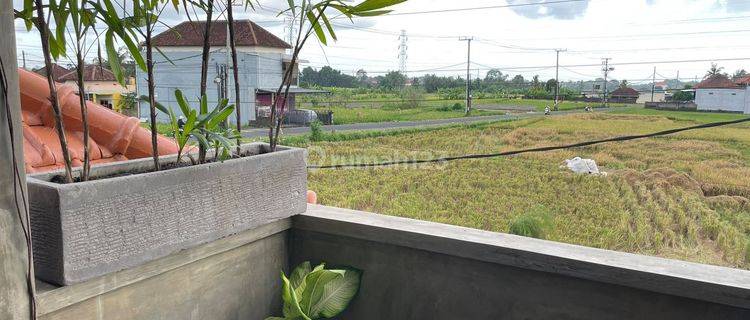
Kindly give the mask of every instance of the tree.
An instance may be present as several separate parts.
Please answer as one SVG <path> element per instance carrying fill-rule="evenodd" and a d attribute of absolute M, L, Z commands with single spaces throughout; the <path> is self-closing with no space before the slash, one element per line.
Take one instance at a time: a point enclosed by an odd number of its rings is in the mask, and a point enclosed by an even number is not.
<path fill-rule="evenodd" d="M 622 80 L 619 85 L 619 89 L 620 88 L 624 89 L 628 87 L 628 81 L 626 80 Z"/>
<path fill-rule="evenodd" d="M 706 78 L 722 74 L 725 74 L 722 72 L 724 69 L 724 67 L 717 67 L 719 66 L 715 63 L 711 63 L 711 66 L 704 77 L 705 78 Z"/>
<path fill-rule="evenodd" d="M 379 82 L 379 86 L 387 90 L 393 91 L 394 90 L 399 89 L 404 87 L 406 81 L 406 77 L 398 71 L 391 71 L 386 74 Z"/>
<path fill-rule="evenodd" d="M 546 92 L 553 92 L 555 89 L 557 82 L 554 78 L 547 80 L 544 87 Z"/>
<path fill-rule="evenodd" d="M 490 69 L 487 73 L 484 80 L 487 82 L 494 83 L 507 81 L 508 75 L 503 74 L 500 70 L 496 69 Z"/>
<path fill-rule="evenodd" d="M 540 85 L 539 75 L 534 75 L 532 79 L 532 86 L 533 88 L 537 88 L 541 86 Z"/>
<path fill-rule="evenodd" d="M 525 82 L 525 80 L 523 76 L 519 74 L 515 76 L 514 76 L 511 81 L 514 85 L 520 86 L 524 84 Z"/>
<path fill-rule="evenodd" d="M 733 79 L 736 79 L 741 78 L 747 76 L 748 76 L 748 72 L 744 69 L 739 69 L 735 71 L 733 75 Z"/>

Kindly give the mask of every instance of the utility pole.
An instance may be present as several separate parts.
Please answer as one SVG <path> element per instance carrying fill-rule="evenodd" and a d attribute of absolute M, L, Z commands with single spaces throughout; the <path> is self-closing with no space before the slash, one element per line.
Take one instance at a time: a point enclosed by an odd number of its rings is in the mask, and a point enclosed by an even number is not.
<path fill-rule="evenodd" d="M 466 105 L 465 114 L 468 115 L 471 110 L 471 95 L 470 72 L 470 64 L 471 42 L 474 38 L 470 36 L 463 36 L 459 37 L 459 41 L 467 41 L 467 68 L 466 91 Z"/>
<path fill-rule="evenodd" d="M 556 55 L 556 61 L 555 78 L 555 82 L 554 103 L 554 110 L 556 111 L 558 110 L 559 88 L 559 56 L 560 52 L 564 52 L 568 50 L 566 49 L 555 49 Z"/>
<path fill-rule="evenodd" d="M 655 83 L 656 68 L 655 65 L 653 69 L 652 80 L 651 97 L 651 102 L 654 102 Z"/>
<path fill-rule="evenodd" d="M 406 77 L 407 63 L 407 57 L 408 59 L 407 51 L 408 47 L 407 45 L 408 37 L 405 30 L 401 30 L 401 34 L 399 36 L 398 58 L 399 60 L 399 72 Z"/>
<path fill-rule="evenodd" d="M 611 58 L 602 58 L 602 66 L 603 64 L 602 70 L 604 73 L 604 84 L 603 103 L 603 107 L 607 107 L 607 100 L 608 90 L 607 91 L 608 74 L 609 72 L 614 70 L 614 68 L 610 67 L 609 67 L 608 63 Z"/>

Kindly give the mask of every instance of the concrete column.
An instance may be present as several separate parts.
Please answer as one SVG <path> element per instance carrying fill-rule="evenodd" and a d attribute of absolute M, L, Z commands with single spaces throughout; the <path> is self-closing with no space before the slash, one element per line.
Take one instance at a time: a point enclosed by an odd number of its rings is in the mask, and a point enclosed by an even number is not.
<path fill-rule="evenodd" d="M 19 95 L 15 39 L 14 28 L 13 5 L 12 0 L 0 0 L 0 30 L 4 30 L 0 35 L 0 56 L 2 60 L 4 72 L 9 86 L 5 89 L 0 84 L 0 319 L 17 320 L 26 320 L 31 318 L 30 312 L 29 291 L 27 284 L 27 270 L 29 262 L 27 256 L 27 247 L 22 226 L 27 224 L 25 212 L 19 217 L 15 195 L 19 192 L 25 192 L 25 179 L 22 148 L 23 140 L 21 125 L 21 113 Z M 22 185 L 15 191 L 13 182 L 14 176 L 13 166 L 17 164 L 20 170 Z M 11 137 L 8 124 L 8 115 L 13 119 L 13 135 L 15 143 L 16 164 L 12 156 Z M 18 205 L 22 210 L 26 211 L 26 204 L 19 198 Z M 4 106 L 6 102 L 10 105 L 11 115 L 7 114 Z M 7 89 L 8 94 L 6 97 L 3 90 Z"/>

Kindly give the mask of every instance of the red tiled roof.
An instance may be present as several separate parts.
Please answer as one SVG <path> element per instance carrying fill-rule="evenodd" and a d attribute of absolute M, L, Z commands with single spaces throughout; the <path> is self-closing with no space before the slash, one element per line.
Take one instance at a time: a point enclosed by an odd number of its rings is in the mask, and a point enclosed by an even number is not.
<path fill-rule="evenodd" d="M 52 70 L 53 80 L 57 81 L 61 81 L 60 78 L 71 71 L 71 70 L 59 65 L 53 62 L 52 66 Z M 46 77 L 47 74 L 46 67 L 41 68 L 33 71 L 36 73 Z"/>
<path fill-rule="evenodd" d="M 637 97 L 640 95 L 639 92 L 634 89 L 629 87 L 624 87 L 626 88 L 619 88 L 612 92 L 610 96 L 633 96 Z"/>
<path fill-rule="evenodd" d="M 112 71 L 101 66 L 94 64 L 84 65 L 84 81 L 117 81 Z M 75 68 L 59 78 L 57 81 L 61 82 L 68 81 L 77 81 L 77 74 Z"/>
<path fill-rule="evenodd" d="M 181 23 L 170 30 L 165 31 L 155 36 L 151 41 L 154 46 L 203 46 L 203 35 L 206 25 L 205 21 L 187 21 Z M 253 46 L 279 48 L 291 48 L 291 46 L 271 33 L 250 20 L 235 20 L 234 23 L 236 46 Z M 211 46 L 226 46 L 227 36 L 227 22 L 223 20 L 221 21 L 216 21 L 211 24 L 211 33 L 209 37 Z"/>
<path fill-rule="evenodd" d="M 705 79 L 693 87 L 696 89 L 721 88 L 737 88 L 738 86 L 731 80 L 726 76 L 721 74 L 717 74 L 709 77 Z"/>
<path fill-rule="evenodd" d="M 739 85 L 746 86 L 750 85 L 750 76 L 743 76 L 745 77 L 741 77 L 734 80 L 735 83 Z"/>

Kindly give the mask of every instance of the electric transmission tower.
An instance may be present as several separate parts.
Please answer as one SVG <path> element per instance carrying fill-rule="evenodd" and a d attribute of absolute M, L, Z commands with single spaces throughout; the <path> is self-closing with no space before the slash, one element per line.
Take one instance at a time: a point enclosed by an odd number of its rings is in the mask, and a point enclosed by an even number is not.
<path fill-rule="evenodd" d="M 406 75 L 407 65 L 407 57 L 408 59 L 407 52 L 408 47 L 407 45 L 408 37 L 405 30 L 401 30 L 401 34 L 399 36 L 398 58 L 399 60 L 399 72 L 404 75 Z"/>

